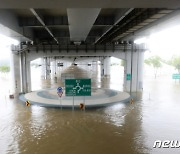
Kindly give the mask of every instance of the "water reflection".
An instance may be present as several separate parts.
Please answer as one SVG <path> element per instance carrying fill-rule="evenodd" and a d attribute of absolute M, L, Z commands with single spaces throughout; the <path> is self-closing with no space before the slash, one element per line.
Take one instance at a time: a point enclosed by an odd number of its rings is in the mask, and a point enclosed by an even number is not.
<path fill-rule="evenodd" d="M 12 101 L 7 100 L 6 103 L 3 100 L 1 96 L 0 100 L 1 104 L 0 102 L 0 143 L 1 147 L 0 149 L 0 153 L 13 153 L 14 151 L 18 153 L 19 149 L 18 142 L 18 137 L 21 136 L 22 131 L 21 124 L 20 126 L 16 120 L 16 117 L 17 115 L 13 113 L 16 111 L 15 107 L 12 103 L 14 102 Z"/>
<path fill-rule="evenodd" d="M 180 125 L 177 118 L 179 117 L 180 103 L 179 105 L 180 99 L 179 95 L 180 89 L 180 85 L 175 84 L 171 79 L 164 79 L 160 78 L 162 79 L 155 79 L 157 80 L 149 79 L 145 87 L 145 89 L 148 88 L 149 93 L 148 100 L 146 92 L 143 97 L 142 106 L 143 123 L 142 124 L 143 131 L 146 133 L 146 137 L 145 144 L 151 147 L 152 153 L 158 154 L 161 153 L 179 153 L 179 149 L 169 148 L 152 148 L 153 145 L 155 140 L 180 140 L 179 133 L 180 129 Z"/>
<path fill-rule="evenodd" d="M 11 109 L 9 112 L 8 117 L 2 117 L 7 120 L 6 124 L 1 125 L 1 141 L 7 145 L 2 150 L 1 148 L 1 153 L 9 153 L 13 152 L 18 153 L 49 153 L 53 151 L 53 153 L 82 153 L 84 152 L 89 154 L 92 153 L 119 153 L 119 151 L 126 153 L 136 153 L 134 148 L 132 148 L 136 131 L 133 124 L 129 128 L 129 120 L 128 116 L 131 112 L 132 108 L 125 105 L 126 104 L 121 104 L 107 108 L 87 111 L 85 112 L 78 111 L 74 111 L 54 109 L 48 108 L 48 109 L 35 106 L 31 107 L 22 106 L 21 104 L 12 104 L 15 102 L 11 102 Z M 7 128 L 3 131 L 2 128 Z"/>
<path fill-rule="evenodd" d="M 105 108 L 91 110 L 81 111 L 62 110 L 54 108 L 45 108 L 36 106 L 26 107 L 23 103 L 18 100 L 8 100 L 8 90 L 0 95 L 0 154 L 13 153 L 34 153 L 43 154 L 48 153 L 77 154 L 81 153 L 92 154 L 117 154 L 121 153 L 126 154 L 169 153 L 179 153 L 179 149 L 167 149 L 159 148 L 154 149 L 153 146 L 155 140 L 180 140 L 179 134 L 180 128 L 180 124 L 178 120 L 180 108 L 180 99 L 179 95 L 180 89 L 180 85 L 170 80 L 151 80 L 147 79 L 145 82 L 142 98 L 137 99 L 134 104 L 122 103 Z M 110 83 L 106 83 L 105 86 L 110 86 Z M 135 96 L 140 96 L 137 92 Z"/>
<path fill-rule="evenodd" d="M 123 125 L 124 123 L 124 119 L 127 113 L 125 112 L 127 112 L 125 104 L 117 104 L 119 105 L 114 105 L 110 107 L 107 107 L 104 112 L 105 112 L 107 119 L 111 120 L 110 121 L 110 122 L 108 121 L 107 123 L 112 123 L 117 126 L 119 127 Z"/>
<path fill-rule="evenodd" d="M 101 88 L 110 88 L 116 90 L 123 91 L 124 70 L 124 67 L 118 65 L 112 66 L 111 67 L 111 74 L 116 74 L 109 77 L 105 77 L 101 78 L 100 74 L 101 72 L 100 65 L 97 65 L 97 67 L 90 68 L 89 66 L 83 66 L 77 67 L 78 69 L 74 72 L 79 75 L 85 75 L 90 77 L 92 81 L 92 87 Z M 31 77 L 32 91 L 43 89 L 56 87 L 59 86 L 64 86 L 64 84 L 61 78 L 61 74 L 64 70 L 65 72 L 70 69 L 71 65 L 70 67 L 66 67 L 62 69 L 59 69 L 59 73 L 55 75 L 56 74 L 51 74 L 51 78 L 49 79 L 42 79 L 42 74 L 41 67 L 31 67 Z M 80 69 L 84 69 L 84 73 L 86 74 L 81 74 L 78 72 L 76 72 Z M 55 76 L 57 77 L 57 84 L 55 81 Z M 117 75 L 117 69 L 119 73 Z M 70 72 L 73 73 L 73 71 Z"/>
<path fill-rule="evenodd" d="M 111 153 L 115 154 L 119 154 L 119 152 L 126 153 L 138 153 L 138 144 L 134 141 L 137 140 L 142 144 L 143 143 L 142 138 L 137 137 L 137 132 L 141 132 L 141 121 L 135 121 L 140 111 L 133 115 L 134 106 L 127 104 L 118 104 L 107 108 L 88 110 L 85 112 L 78 111 L 62 110 L 50 108 L 44 108 L 36 106 L 27 107 L 21 103 L 16 100 L 9 103 L 7 106 L 3 106 L 3 110 L 9 108 L 7 115 L 3 118 L 0 121 L 6 120 L 6 124 L 0 125 L 1 131 L 1 137 L 3 143 L 6 141 L 7 146 L 5 146 L 1 153 L 12 153 L 10 152 L 19 153 L 57 153 L 76 154 L 83 153 L 90 154 L 94 153 L 101 154 L 99 153 L 107 154 Z M 107 88 L 110 87 L 110 80 L 105 79 L 97 80 L 97 85 L 95 81 L 94 87 L 98 87 L 100 85 Z M 51 81 L 47 82 L 45 81 L 44 87 L 53 86 Z M 5 130 L 8 126 L 10 129 Z M 130 117 L 133 116 L 134 120 Z M 143 145 L 140 146 L 144 147 Z"/>

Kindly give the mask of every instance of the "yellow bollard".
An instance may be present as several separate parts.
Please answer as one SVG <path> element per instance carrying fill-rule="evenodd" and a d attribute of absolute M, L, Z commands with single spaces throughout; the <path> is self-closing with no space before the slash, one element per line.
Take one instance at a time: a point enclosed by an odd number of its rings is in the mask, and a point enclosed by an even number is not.
<path fill-rule="evenodd" d="M 133 104 L 134 102 L 134 100 L 132 99 L 130 99 L 130 104 Z"/>
<path fill-rule="evenodd" d="M 30 106 L 30 102 L 28 101 L 25 102 L 26 106 Z"/>
<path fill-rule="evenodd" d="M 83 110 L 85 106 L 83 103 L 80 103 L 80 109 Z"/>

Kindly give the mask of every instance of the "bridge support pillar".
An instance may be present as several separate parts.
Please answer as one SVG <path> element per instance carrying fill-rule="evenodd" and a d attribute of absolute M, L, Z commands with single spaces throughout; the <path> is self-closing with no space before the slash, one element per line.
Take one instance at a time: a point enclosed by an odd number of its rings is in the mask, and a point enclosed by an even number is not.
<path fill-rule="evenodd" d="M 22 93 L 26 93 L 31 92 L 31 72 L 30 61 L 27 61 L 27 56 L 26 58 L 27 54 L 26 56 L 27 53 L 26 52 L 22 52 L 21 54 L 20 52 L 20 64 L 21 80 L 21 91 Z"/>
<path fill-rule="evenodd" d="M 46 69 L 45 64 L 45 58 L 43 58 L 45 57 L 41 58 L 41 79 L 45 79 L 45 73 L 46 75 L 45 71 L 46 71 L 45 67 Z"/>
<path fill-rule="evenodd" d="M 21 87 L 20 74 L 20 59 L 19 54 L 17 54 L 12 51 L 11 53 L 10 68 L 11 74 L 12 78 L 11 76 L 12 90 L 11 88 L 10 93 L 14 95 L 16 97 L 18 96 L 21 91 Z"/>
<path fill-rule="evenodd" d="M 54 58 L 52 59 L 50 65 L 51 63 L 50 71 L 51 69 L 51 79 L 54 79 L 57 83 L 56 79 L 57 81 L 57 77 L 56 66 L 56 59 Z"/>
<path fill-rule="evenodd" d="M 12 88 L 11 93 L 14 94 L 15 97 L 19 95 L 19 93 L 26 93 L 31 91 L 31 74 L 30 61 L 27 61 L 27 53 L 25 52 L 16 53 L 13 51 L 11 53 L 11 61 L 10 66 L 11 70 L 12 82 Z M 12 48 L 13 49 L 13 45 Z"/>
<path fill-rule="evenodd" d="M 42 66 L 41 73 L 41 78 L 44 79 L 50 79 L 50 70 L 51 72 L 50 65 L 50 58 L 46 57 L 42 58 L 41 59 Z"/>
<path fill-rule="evenodd" d="M 143 75 L 144 51 L 144 46 L 142 45 L 138 45 L 132 44 L 132 48 L 131 51 L 127 51 L 125 54 L 125 62 L 126 60 L 124 75 L 124 90 L 131 93 L 131 92 L 135 92 L 142 91 L 143 89 Z"/>
<path fill-rule="evenodd" d="M 110 69 L 111 61 L 110 57 L 106 57 L 104 60 L 104 75 L 109 78 L 110 76 Z"/>
<path fill-rule="evenodd" d="M 45 71 L 46 69 L 45 74 L 45 79 L 50 79 L 50 72 L 51 74 L 50 65 L 50 59 L 51 58 L 47 57 L 45 59 Z"/>
<path fill-rule="evenodd" d="M 101 68 L 100 66 L 101 72 L 101 77 L 105 76 L 104 75 L 104 60 L 102 58 L 100 62 L 101 62 Z"/>
<path fill-rule="evenodd" d="M 106 57 L 102 59 L 101 60 L 101 76 L 104 77 L 102 76 L 107 77 L 109 78 L 110 76 L 110 65 L 111 61 L 110 63 L 110 57 Z"/>

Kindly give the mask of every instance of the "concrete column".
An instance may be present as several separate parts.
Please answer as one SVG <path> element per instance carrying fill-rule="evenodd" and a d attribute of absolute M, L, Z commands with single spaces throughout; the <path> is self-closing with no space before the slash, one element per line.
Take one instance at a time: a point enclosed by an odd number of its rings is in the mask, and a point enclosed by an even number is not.
<path fill-rule="evenodd" d="M 45 79 L 49 78 L 48 77 L 48 74 L 47 69 L 48 68 L 47 64 L 48 66 L 47 57 L 45 57 Z"/>
<path fill-rule="evenodd" d="M 20 53 L 20 72 L 21 86 L 21 92 L 24 93 L 24 84 L 23 86 L 24 81 L 23 68 L 23 53 Z"/>
<path fill-rule="evenodd" d="M 98 78 L 102 77 L 101 76 L 101 62 L 99 61 L 97 61 L 97 66 Z"/>
<path fill-rule="evenodd" d="M 50 70 L 51 72 L 50 67 L 50 59 L 51 58 L 47 57 L 45 59 L 45 68 L 46 70 L 45 79 L 50 79 Z"/>
<path fill-rule="evenodd" d="M 111 61 L 110 57 L 106 57 L 104 60 L 104 74 L 106 77 L 110 77 L 110 67 Z"/>
<path fill-rule="evenodd" d="M 124 91 L 130 92 L 131 80 L 127 79 L 127 75 L 130 74 L 131 74 L 131 54 L 133 54 L 129 51 L 126 51 L 125 56 L 125 60 L 124 75 Z"/>
<path fill-rule="evenodd" d="M 24 51 L 22 54 L 21 52 L 21 86 L 22 84 L 21 89 L 21 91 L 22 93 L 26 93 L 31 92 L 31 72 L 30 61 L 27 61 L 26 54 Z"/>
<path fill-rule="evenodd" d="M 27 78 L 27 82 L 26 80 L 27 84 L 26 82 L 27 88 L 27 92 L 31 92 L 31 68 L 30 61 L 27 61 L 26 64 L 26 72 L 27 76 L 26 74 Z"/>
<path fill-rule="evenodd" d="M 53 65 L 54 69 L 54 74 L 56 78 L 57 76 L 57 61 L 55 56 L 54 63 L 54 67 Z"/>
<path fill-rule="evenodd" d="M 145 46 L 140 45 L 142 46 L 139 46 L 138 54 L 138 58 L 137 69 L 138 67 L 137 74 L 138 77 L 136 78 L 138 79 L 137 82 L 137 91 L 142 91 L 143 89 L 143 81 L 144 67 L 144 51 L 140 50 L 145 48 L 143 47 Z"/>
<path fill-rule="evenodd" d="M 104 62 L 105 61 L 101 60 L 101 77 L 105 76 L 104 75 Z"/>
<path fill-rule="evenodd" d="M 51 79 L 53 79 L 56 84 L 57 82 L 57 68 L 56 64 L 57 66 L 56 62 L 56 58 L 52 59 L 52 60 L 50 64 L 52 65 L 50 66 L 51 72 Z"/>
<path fill-rule="evenodd" d="M 21 85 L 22 91 L 21 89 L 22 93 L 26 93 L 27 91 L 27 75 L 26 71 L 27 73 L 26 68 L 26 53 L 22 52 L 21 55 Z"/>
<path fill-rule="evenodd" d="M 42 61 L 42 66 L 41 75 L 42 73 L 41 77 L 42 75 L 42 79 L 50 79 L 50 69 L 51 71 L 50 64 L 50 58 L 48 57 L 44 57 L 43 59 L 42 57 L 41 63 Z"/>
<path fill-rule="evenodd" d="M 12 51 L 11 54 L 10 69 L 12 78 L 11 76 L 11 80 L 12 84 L 11 94 L 12 94 L 16 97 L 18 96 L 21 91 L 21 87 L 20 74 L 20 59 L 19 54 L 17 54 Z"/>
<path fill-rule="evenodd" d="M 41 59 L 41 78 L 44 79 L 45 79 L 46 72 L 46 68 L 45 59 L 44 57 L 42 58 Z"/>
<path fill-rule="evenodd" d="M 127 51 L 125 56 L 125 60 L 126 62 L 124 74 L 125 74 L 124 83 L 124 90 L 128 92 L 133 92 L 142 91 L 143 87 L 143 71 L 144 55 L 143 46 L 132 45 L 132 51 Z M 130 75 L 131 78 L 127 77 Z"/>
<path fill-rule="evenodd" d="M 132 59 L 132 68 L 131 72 L 132 70 L 131 74 L 132 78 L 131 76 L 131 83 L 132 81 L 131 86 L 131 90 L 132 92 L 136 92 L 137 90 L 137 84 L 138 76 L 137 71 L 138 67 L 137 69 L 138 57 L 138 51 L 134 51 L 136 50 L 135 47 L 136 46 L 133 46 Z"/>
<path fill-rule="evenodd" d="M 97 61 L 92 61 L 92 63 L 90 67 L 92 67 L 92 72 L 93 74 L 97 74 Z"/>
<path fill-rule="evenodd" d="M 54 78 L 56 74 L 55 75 L 56 71 L 56 68 L 55 59 L 52 59 L 52 61 L 50 63 L 51 76 L 52 80 Z"/>
<path fill-rule="evenodd" d="M 60 69 L 59 65 L 58 67 L 59 59 L 56 59 L 56 72 L 57 80 L 59 78 L 60 74 L 59 75 Z"/>

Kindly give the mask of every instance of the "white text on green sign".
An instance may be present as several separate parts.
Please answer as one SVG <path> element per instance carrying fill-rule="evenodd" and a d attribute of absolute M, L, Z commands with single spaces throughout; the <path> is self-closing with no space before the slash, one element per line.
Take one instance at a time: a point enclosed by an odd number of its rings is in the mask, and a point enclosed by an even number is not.
<path fill-rule="evenodd" d="M 131 80 L 131 74 L 126 74 L 126 80 Z"/>
<path fill-rule="evenodd" d="M 180 74 L 173 74 L 172 77 L 174 79 L 180 79 Z"/>
<path fill-rule="evenodd" d="M 66 79 L 65 82 L 66 94 L 65 92 L 66 96 L 91 96 L 91 79 Z"/>

